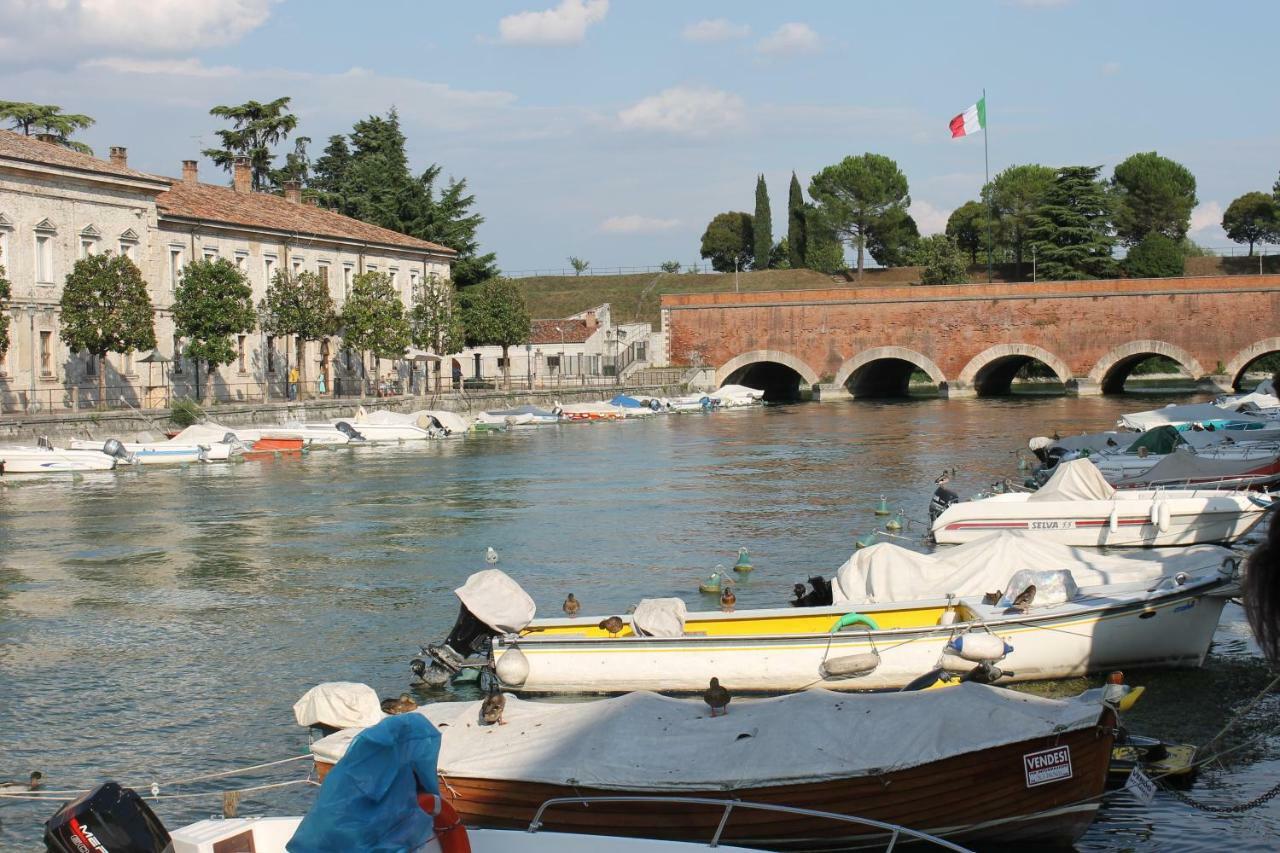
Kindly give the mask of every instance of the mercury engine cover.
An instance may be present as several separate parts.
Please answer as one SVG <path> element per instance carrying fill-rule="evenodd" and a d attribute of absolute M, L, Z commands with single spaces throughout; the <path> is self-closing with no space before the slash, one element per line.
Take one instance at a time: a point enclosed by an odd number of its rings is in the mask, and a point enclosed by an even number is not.
<path fill-rule="evenodd" d="M 66 804 L 45 824 L 44 840 L 48 853 L 161 853 L 169 848 L 170 836 L 160 821 L 134 790 L 121 787 L 117 782 L 106 782 L 81 797 Z"/>
<path fill-rule="evenodd" d="M 960 501 L 959 495 L 943 486 L 939 486 L 935 491 L 929 503 L 929 514 L 931 522 L 935 521 L 948 507 Z"/>
<path fill-rule="evenodd" d="M 367 439 L 359 432 L 349 423 L 345 421 L 340 421 L 335 424 L 335 427 L 338 431 L 347 436 L 349 441 L 363 441 Z"/>

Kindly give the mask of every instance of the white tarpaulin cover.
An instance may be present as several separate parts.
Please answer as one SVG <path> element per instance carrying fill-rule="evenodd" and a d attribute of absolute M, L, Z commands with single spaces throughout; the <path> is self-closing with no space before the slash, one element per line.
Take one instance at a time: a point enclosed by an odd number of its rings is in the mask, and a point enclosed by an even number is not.
<path fill-rule="evenodd" d="M 429 421 L 424 425 L 421 421 L 422 417 L 433 418 L 443 427 L 453 433 L 465 433 L 470 425 L 468 419 L 457 413 L 440 410 L 422 410 L 414 413 L 417 425 L 427 428 L 431 425 Z"/>
<path fill-rule="evenodd" d="M 357 411 L 353 420 L 357 423 L 363 423 L 387 425 L 404 425 L 417 426 L 418 417 L 417 413 L 402 413 L 385 410 L 377 410 L 370 413 L 361 406 Z"/>
<path fill-rule="evenodd" d="M 1268 393 L 1260 393 L 1255 391 L 1238 397 L 1223 399 L 1220 403 L 1225 407 L 1235 409 L 1240 406 L 1251 403 L 1261 409 L 1270 409 L 1280 407 L 1280 399 Z"/>
<path fill-rule="evenodd" d="M 374 689 L 362 683 L 344 682 L 320 683 L 306 692 L 293 706 L 296 721 L 299 725 L 306 726 L 321 724 L 342 729 L 353 727 L 365 727 L 377 724 L 385 716 L 381 709 L 379 699 Z"/>
<path fill-rule="evenodd" d="M 687 611 L 685 601 L 679 598 L 660 598 L 658 599 L 641 599 L 632 616 L 633 630 L 642 635 L 656 637 L 683 637 Z"/>
<path fill-rule="evenodd" d="M 856 552 L 838 571 L 832 589 L 835 602 L 863 603 L 902 602 L 943 597 L 947 594 L 975 596 L 1006 588 L 1013 575 L 1022 570 L 1068 569 L 1078 587 L 1152 580 L 1181 571 L 1189 573 L 1219 566 L 1233 551 L 1213 545 L 1148 550 L 1140 553 L 1104 553 L 1092 548 L 1077 548 L 1054 543 L 1023 532 L 999 531 L 973 541 L 925 555 L 885 541 Z"/>
<path fill-rule="evenodd" d="M 1038 490 L 1029 496 L 1028 502 L 1110 500 L 1115 495 L 1115 490 L 1106 480 L 1093 462 L 1088 459 L 1077 459 L 1059 463 L 1050 479 Z"/>
<path fill-rule="evenodd" d="M 723 386 L 708 395 L 714 399 L 731 398 L 745 398 L 755 400 L 763 399 L 764 391 L 740 385 L 729 384 Z"/>
<path fill-rule="evenodd" d="M 1266 419 L 1245 413 L 1241 413 L 1209 404 L 1189 404 L 1187 405 L 1174 405 L 1159 409 L 1123 415 L 1118 423 L 1125 428 L 1142 431 L 1166 424 L 1179 425 L 1189 423 L 1202 423 L 1212 421 L 1229 421 L 1265 424 L 1269 423 Z"/>
<path fill-rule="evenodd" d="M 222 442 L 225 437 L 230 433 L 234 439 L 235 434 L 233 429 L 216 424 L 206 423 L 190 425 L 176 435 L 173 440 L 177 442 L 192 444 L 206 444 Z"/>
<path fill-rule="evenodd" d="M 470 612 L 487 625 L 503 634 L 520 632 L 533 619 L 536 609 L 534 600 L 511 578 L 499 569 L 488 569 L 471 575 L 463 586 L 454 591 Z"/>
<path fill-rule="evenodd" d="M 1054 700 L 966 682 L 941 691 L 851 695 L 816 689 L 765 699 L 734 698 L 727 715 L 713 718 L 702 700 L 674 699 L 646 691 L 581 703 L 535 702 L 507 696 L 502 725 L 479 725 L 480 701 L 432 704 L 413 713 L 424 713 L 443 735 L 438 767 L 441 777 L 466 777 L 633 791 L 723 790 L 842 779 L 916 766 L 1001 745 L 1096 725 L 1100 711 L 1097 691 L 1071 700 Z M 334 758 L 342 744 L 319 741 L 312 748 Z"/>

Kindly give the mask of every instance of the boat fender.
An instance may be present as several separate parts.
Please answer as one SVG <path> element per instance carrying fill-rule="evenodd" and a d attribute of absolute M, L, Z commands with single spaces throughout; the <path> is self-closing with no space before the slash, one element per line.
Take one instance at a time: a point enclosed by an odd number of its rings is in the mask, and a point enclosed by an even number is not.
<path fill-rule="evenodd" d="M 1108 518 L 1108 530 L 1113 533 L 1118 532 L 1119 528 L 1119 510 L 1118 507 L 1113 509 Z"/>
<path fill-rule="evenodd" d="M 820 668 L 820 674 L 824 679 L 831 680 L 856 677 L 868 674 L 875 670 L 880 663 L 880 656 L 875 652 L 867 652 L 832 658 L 824 661 Z"/>
<path fill-rule="evenodd" d="M 433 818 L 433 831 L 442 853 L 472 853 L 467 831 L 454 807 L 440 796 L 421 791 L 418 795 L 418 806 Z"/>
<path fill-rule="evenodd" d="M 524 685 L 531 669 L 527 658 L 518 646 L 513 646 L 499 657 L 495 666 L 495 673 L 503 686 L 518 688 Z"/>
<path fill-rule="evenodd" d="M 866 625 L 871 631 L 879 630 L 878 624 L 870 617 L 855 612 L 844 615 L 836 621 L 830 630 L 830 633 L 835 633 L 846 627 L 853 625 L 860 624 Z"/>
<path fill-rule="evenodd" d="M 1156 512 L 1155 524 L 1158 530 L 1163 533 L 1169 531 L 1171 524 L 1171 511 L 1167 502 L 1162 501 L 1155 504 Z"/>
<path fill-rule="evenodd" d="M 955 638 L 947 645 L 947 650 L 959 655 L 963 659 L 974 662 L 1002 660 L 1007 654 L 1013 651 L 1013 647 L 1005 642 L 1002 638 L 990 633 L 968 633 Z"/>
<path fill-rule="evenodd" d="M 973 669 L 973 662 L 965 659 L 955 654 L 944 651 L 939 662 L 939 669 L 943 670 L 948 673 L 967 673 Z"/>

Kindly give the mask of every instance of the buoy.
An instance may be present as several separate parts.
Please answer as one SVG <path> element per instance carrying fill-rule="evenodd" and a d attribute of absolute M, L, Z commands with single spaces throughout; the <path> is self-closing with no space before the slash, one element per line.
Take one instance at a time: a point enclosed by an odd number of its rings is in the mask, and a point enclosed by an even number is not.
<path fill-rule="evenodd" d="M 714 571 L 703 581 L 699 584 L 699 591 L 703 593 L 714 594 L 720 594 L 724 568 L 718 565 L 716 571 Z"/>
<path fill-rule="evenodd" d="M 856 538 L 855 543 L 857 549 L 865 548 L 875 544 L 876 534 L 872 532 Z"/>
<path fill-rule="evenodd" d="M 737 572 L 749 572 L 753 569 L 747 548 L 741 547 L 738 553 L 738 558 L 733 568 Z"/>
<path fill-rule="evenodd" d="M 1002 638 L 990 633 L 967 633 L 953 639 L 946 648 L 968 661 L 1000 661 L 1009 653 L 1013 651 L 1013 647 L 1005 642 Z"/>
<path fill-rule="evenodd" d="M 892 532 L 900 531 L 903 525 L 900 516 L 895 516 L 885 523 L 885 530 Z"/>
<path fill-rule="evenodd" d="M 499 657 L 495 665 L 495 673 L 502 685 L 517 688 L 524 684 L 530 672 L 530 666 L 527 658 L 517 646 L 513 646 Z"/>
<path fill-rule="evenodd" d="M 875 652 L 867 652 L 832 658 L 824 661 L 819 670 L 821 676 L 825 679 L 841 679 L 862 676 L 874 671 L 880 662 L 880 656 Z"/>
<path fill-rule="evenodd" d="M 886 498 L 882 495 L 879 499 L 879 501 L 874 511 L 875 515 L 879 516 L 888 515 L 890 511 Z"/>

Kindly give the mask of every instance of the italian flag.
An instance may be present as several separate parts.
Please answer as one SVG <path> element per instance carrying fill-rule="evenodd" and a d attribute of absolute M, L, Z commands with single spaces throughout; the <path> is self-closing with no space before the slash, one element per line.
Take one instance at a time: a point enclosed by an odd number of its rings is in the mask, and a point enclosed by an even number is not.
<path fill-rule="evenodd" d="M 986 125 L 986 107 L 985 97 L 952 119 L 949 124 L 952 138 L 958 138 L 974 134 L 985 129 Z"/>

